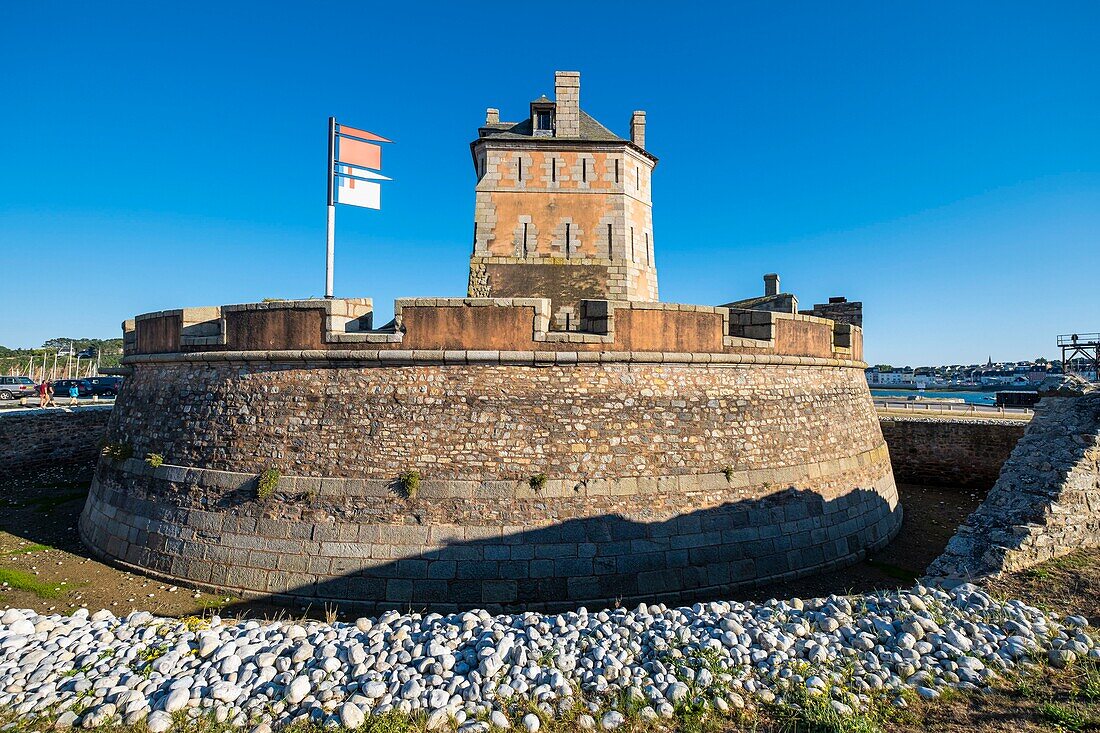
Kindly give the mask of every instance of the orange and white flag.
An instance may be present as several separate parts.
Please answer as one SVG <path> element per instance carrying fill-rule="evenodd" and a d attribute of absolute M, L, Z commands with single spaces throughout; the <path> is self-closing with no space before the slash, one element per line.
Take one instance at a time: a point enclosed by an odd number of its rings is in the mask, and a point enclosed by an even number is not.
<path fill-rule="evenodd" d="M 390 181 L 391 179 L 376 172 L 382 168 L 381 156 L 382 148 L 378 143 L 387 143 L 391 141 L 379 135 L 338 123 L 335 127 L 335 149 L 333 157 L 334 202 L 373 209 L 380 209 L 381 185 L 376 181 Z"/>

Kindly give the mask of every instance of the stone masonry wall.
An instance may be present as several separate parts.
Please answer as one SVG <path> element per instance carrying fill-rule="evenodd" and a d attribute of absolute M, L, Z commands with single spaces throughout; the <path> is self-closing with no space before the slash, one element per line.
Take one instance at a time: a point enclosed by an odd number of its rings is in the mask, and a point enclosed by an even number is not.
<path fill-rule="evenodd" d="M 1027 428 L 1027 422 L 1014 420 L 985 420 L 942 417 L 883 417 L 879 418 L 881 430 L 889 448 L 895 479 L 900 483 L 906 483 L 985 490 L 993 486 L 1005 462 Z"/>
<path fill-rule="evenodd" d="M 1023 438 L 1018 443 L 984 502 L 966 520 L 940 557 L 928 568 L 928 576 L 952 581 L 976 579 L 1019 570 L 1079 549 L 1100 546 L 1100 390 L 1078 397 L 1048 398 L 1041 400 Z"/>
<path fill-rule="evenodd" d="M 302 598 L 351 600 L 376 609 L 414 605 L 443 609 L 476 606 L 545 608 L 659 598 L 676 601 L 852 562 L 893 537 L 901 516 L 885 446 L 860 368 L 788 364 L 726 365 L 621 362 L 534 366 L 485 365 L 333 366 L 300 363 L 204 363 L 136 363 L 109 428 L 112 441 L 131 443 L 135 455 L 158 451 L 167 463 L 155 470 L 134 459 L 117 464 L 102 460 L 81 523 L 82 538 L 106 558 L 185 582 L 240 593 L 277 593 Z M 272 497 L 260 498 L 255 475 L 270 465 L 282 473 Z M 421 488 L 411 496 L 395 480 L 410 468 L 422 472 Z"/>
<path fill-rule="evenodd" d="M 393 478 L 410 469 L 419 469 L 427 479 L 524 480 L 536 473 L 572 480 L 666 475 L 793 466 L 837 459 L 878 448 L 883 441 L 860 369 L 785 365 L 720 365 L 617 363 L 530 367 L 499 365 L 342 366 L 325 368 L 310 364 L 173 362 L 135 365 L 110 426 L 111 442 L 130 442 L 135 455 L 159 453 L 172 464 L 257 473 L 271 464 L 286 473 L 347 478 Z"/>
<path fill-rule="evenodd" d="M 5 411 L 0 414 L 0 473 L 49 464 L 75 462 L 92 462 L 97 455 L 99 443 L 105 434 L 111 410 L 110 405 L 58 409 Z"/>

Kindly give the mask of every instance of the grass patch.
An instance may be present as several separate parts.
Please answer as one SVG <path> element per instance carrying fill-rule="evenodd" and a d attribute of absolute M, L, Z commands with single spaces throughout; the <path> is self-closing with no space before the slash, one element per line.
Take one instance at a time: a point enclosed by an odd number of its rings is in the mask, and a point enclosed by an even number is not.
<path fill-rule="evenodd" d="M 30 592 L 43 599 L 52 599 L 62 597 L 73 586 L 69 585 L 63 587 L 56 583 L 44 583 L 31 573 L 16 569 L 0 567 L 0 583 L 7 583 L 11 588 Z"/>
<path fill-rule="evenodd" d="M 35 543 L 33 544 L 7 551 L 1 554 L 8 556 L 26 554 L 37 552 L 53 550 L 54 548 L 47 545 Z"/>
<path fill-rule="evenodd" d="M 1057 703 L 1043 703 L 1038 709 L 1041 717 L 1046 722 L 1051 723 L 1061 730 L 1072 731 L 1081 731 L 1093 729 L 1098 721 L 1076 707 Z"/>

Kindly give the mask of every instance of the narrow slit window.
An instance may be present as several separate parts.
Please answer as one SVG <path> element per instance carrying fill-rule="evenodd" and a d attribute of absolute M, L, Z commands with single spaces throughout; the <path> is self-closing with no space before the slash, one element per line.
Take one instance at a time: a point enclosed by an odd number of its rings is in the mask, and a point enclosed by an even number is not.
<path fill-rule="evenodd" d="M 522 157 L 517 157 L 517 180 L 522 182 L 523 176 L 523 164 Z"/>
<path fill-rule="evenodd" d="M 630 244 L 631 260 L 634 261 L 635 259 L 634 234 L 634 229 L 632 226 L 630 229 Z"/>
<path fill-rule="evenodd" d="M 522 248 L 523 256 L 526 257 L 528 256 L 528 224 L 525 222 L 523 225 L 522 244 Z"/>
<path fill-rule="evenodd" d="M 555 182 L 557 181 L 556 172 L 556 158 L 552 158 L 552 181 Z"/>
<path fill-rule="evenodd" d="M 617 185 L 620 181 L 620 161 L 617 159 L 615 159 L 614 164 L 614 174 L 615 182 Z"/>
<path fill-rule="evenodd" d="M 587 159 L 582 158 L 582 182 L 587 182 Z"/>
<path fill-rule="evenodd" d="M 612 224 L 607 224 L 607 234 L 608 256 L 609 260 L 612 256 Z"/>
<path fill-rule="evenodd" d="M 571 227 L 570 223 L 565 223 L 565 248 L 566 258 L 570 257 L 571 249 Z"/>
<path fill-rule="evenodd" d="M 650 244 L 650 236 L 648 232 L 646 232 L 645 237 L 645 242 L 647 257 L 647 265 L 652 265 L 652 250 Z"/>
<path fill-rule="evenodd" d="M 636 190 L 640 190 L 640 168 L 636 167 Z"/>

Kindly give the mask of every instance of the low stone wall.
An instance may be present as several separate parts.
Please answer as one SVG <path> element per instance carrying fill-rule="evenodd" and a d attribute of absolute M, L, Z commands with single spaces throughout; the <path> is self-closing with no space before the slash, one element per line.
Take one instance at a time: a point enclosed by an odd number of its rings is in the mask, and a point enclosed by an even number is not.
<path fill-rule="evenodd" d="M 1026 430 L 1028 422 L 1015 420 L 973 419 L 942 417 L 910 417 L 880 416 L 880 429 L 889 448 L 895 479 L 900 483 L 987 490 L 995 484 L 1003 465 Z"/>
<path fill-rule="evenodd" d="M 929 577 L 953 580 L 968 580 L 1019 570 L 1082 548 L 1100 547 L 1100 390 L 1080 397 L 1046 398 L 1040 403 L 1024 437 L 1018 443 L 984 502 L 966 520 L 940 557 L 928 568 Z"/>
<path fill-rule="evenodd" d="M 0 473 L 56 463 L 91 462 L 95 460 L 100 442 L 105 434 L 112 407 L 108 405 L 91 405 L 72 408 L 9 410 L 0 412 Z"/>

